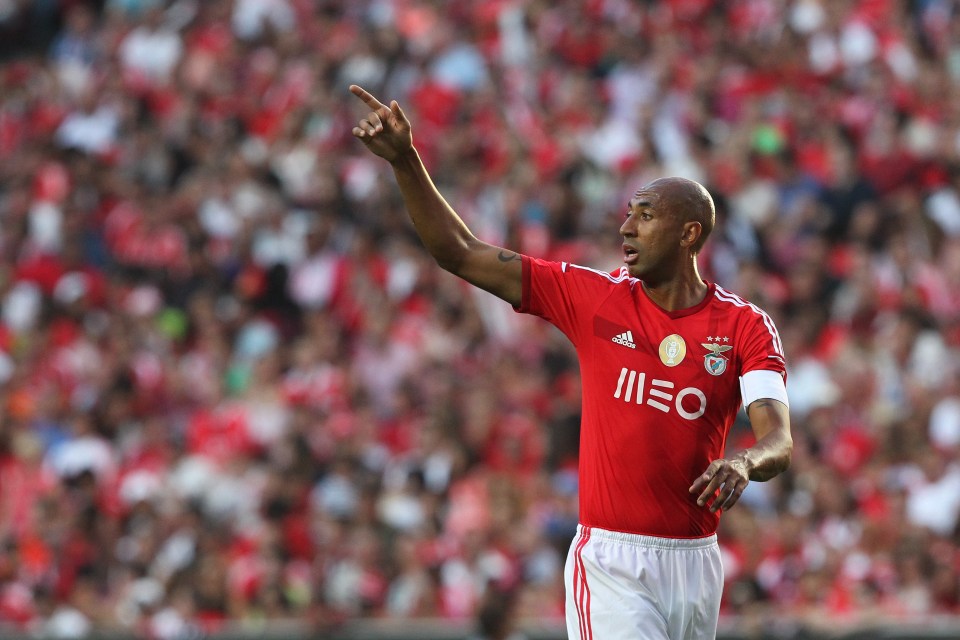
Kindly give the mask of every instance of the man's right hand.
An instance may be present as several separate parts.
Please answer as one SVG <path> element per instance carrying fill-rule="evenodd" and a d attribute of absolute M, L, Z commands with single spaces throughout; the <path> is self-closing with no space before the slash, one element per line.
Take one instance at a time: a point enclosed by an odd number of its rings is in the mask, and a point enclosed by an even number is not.
<path fill-rule="evenodd" d="M 388 107 L 367 91 L 357 85 L 351 85 L 349 88 L 352 93 L 363 101 L 372 111 L 352 129 L 353 135 L 364 143 L 370 151 L 392 163 L 413 148 L 411 126 L 399 105 L 394 99 Z"/>

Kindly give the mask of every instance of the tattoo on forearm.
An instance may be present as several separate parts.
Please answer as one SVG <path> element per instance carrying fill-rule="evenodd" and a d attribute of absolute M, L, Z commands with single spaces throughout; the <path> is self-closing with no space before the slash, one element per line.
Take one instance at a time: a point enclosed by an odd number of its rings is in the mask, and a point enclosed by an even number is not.
<path fill-rule="evenodd" d="M 522 260 L 520 255 L 511 251 L 501 250 L 499 253 L 498 258 L 500 261 L 505 263 L 511 261 L 518 260 Z"/>

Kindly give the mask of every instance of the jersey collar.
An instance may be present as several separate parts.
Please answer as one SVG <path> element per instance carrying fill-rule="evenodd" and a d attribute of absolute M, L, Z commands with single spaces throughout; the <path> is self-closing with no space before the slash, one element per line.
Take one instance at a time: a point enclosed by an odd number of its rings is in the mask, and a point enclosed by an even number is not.
<path fill-rule="evenodd" d="M 708 281 L 704 281 L 708 288 L 706 293 L 702 301 L 691 307 L 670 311 L 664 309 L 651 299 L 647 293 L 641 282 L 641 290 L 648 303 L 657 310 L 672 319 L 680 318 L 692 315 L 706 307 L 714 296 L 715 290 L 715 284 Z"/>

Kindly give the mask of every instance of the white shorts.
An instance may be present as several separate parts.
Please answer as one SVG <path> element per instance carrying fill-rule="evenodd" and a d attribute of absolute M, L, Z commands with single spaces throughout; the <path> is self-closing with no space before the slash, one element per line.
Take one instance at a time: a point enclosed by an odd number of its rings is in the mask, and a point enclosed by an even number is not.
<path fill-rule="evenodd" d="M 723 584 L 723 571 L 716 535 L 693 539 L 672 539 L 615 532 L 578 525 L 578 532 L 571 545 L 565 568 L 566 602 L 566 624 L 570 640 L 700 640 L 715 639 Z"/>

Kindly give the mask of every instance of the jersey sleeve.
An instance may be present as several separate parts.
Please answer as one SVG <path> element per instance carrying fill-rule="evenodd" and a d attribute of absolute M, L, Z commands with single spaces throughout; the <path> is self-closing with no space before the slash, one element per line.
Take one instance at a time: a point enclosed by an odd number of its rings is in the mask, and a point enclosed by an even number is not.
<path fill-rule="evenodd" d="M 778 332 L 771 318 L 764 312 L 752 304 L 748 309 L 743 310 L 746 320 L 746 325 L 741 340 L 742 345 L 739 376 L 742 376 L 752 371 L 772 371 L 780 374 L 786 380 L 786 364 L 781 340 Z"/>
<path fill-rule="evenodd" d="M 575 345 L 579 344 L 597 308 L 611 291 L 616 279 L 607 273 L 563 262 L 555 262 L 522 256 L 522 293 L 520 306 L 514 309 L 519 312 L 536 315 L 550 322 L 562 331 Z"/>

